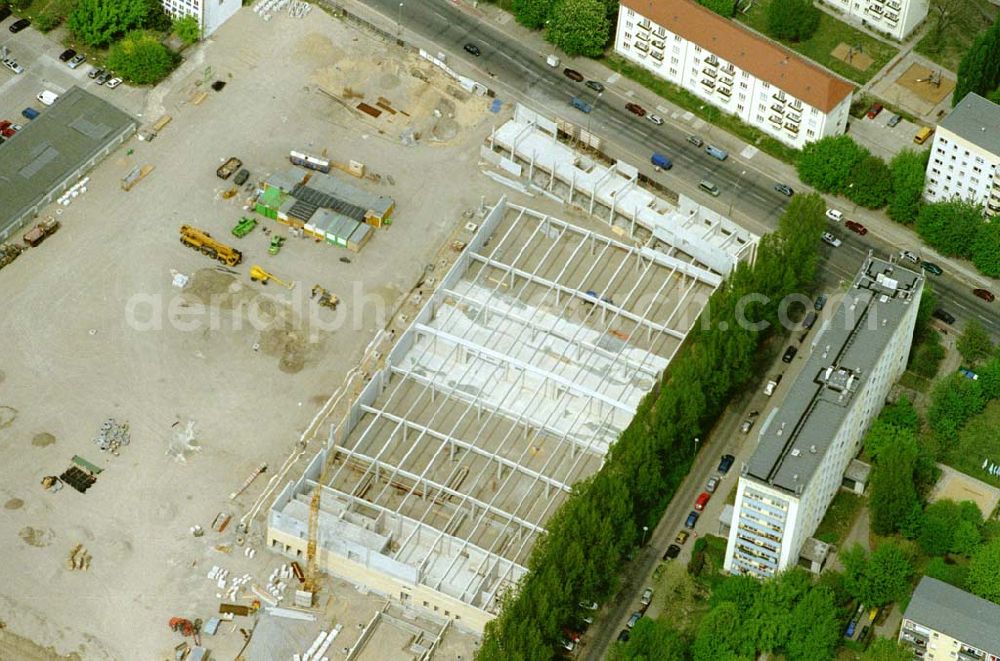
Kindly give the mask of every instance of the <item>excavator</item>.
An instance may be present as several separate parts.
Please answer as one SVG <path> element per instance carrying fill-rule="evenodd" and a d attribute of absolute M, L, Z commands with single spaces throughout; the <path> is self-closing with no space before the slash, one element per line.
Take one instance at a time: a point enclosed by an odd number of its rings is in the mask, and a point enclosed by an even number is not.
<path fill-rule="evenodd" d="M 251 266 L 249 275 L 251 280 L 255 282 L 260 282 L 265 285 L 272 280 L 278 284 L 292 290 L 294 286 L 294 282 L 287 282 L 278 278 L 259 265 L 256 264 Z"/>
<path fill-rule="evenodd" d="M 185 637 L 193 637 L 195 645 L 200 645 L 201 641 L 200 636 L 202 624 L 202 619 L 197 619 L 193 622 L 187 619 L 179 617 L 174 617 L 169 620 L 168 625 L 172 631 L 179 632 Z"/>

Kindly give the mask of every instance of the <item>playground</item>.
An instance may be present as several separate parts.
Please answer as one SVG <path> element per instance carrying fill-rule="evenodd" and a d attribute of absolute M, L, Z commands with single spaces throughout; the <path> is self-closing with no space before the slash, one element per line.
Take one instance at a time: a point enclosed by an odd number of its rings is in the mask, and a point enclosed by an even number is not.
<path fill-rule="evenodd" d="M 880 79 L 875 82 L 871 89 L 873 95 L 924 122 L 934 123 L 946 114 L 955 85 L 955 77 L 953 73 L 936 66 L 921 56 L 912 52 L 901 60 Z"/>

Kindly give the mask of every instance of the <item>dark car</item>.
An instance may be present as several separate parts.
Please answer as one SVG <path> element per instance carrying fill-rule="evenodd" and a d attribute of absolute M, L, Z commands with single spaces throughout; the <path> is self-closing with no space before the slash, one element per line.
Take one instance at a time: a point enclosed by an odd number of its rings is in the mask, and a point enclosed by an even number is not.
<path fill-rule="evenodd" d="M 9 6 L 3 5 L 5 6 L 0 6 L 0 21 L 3 21 L 11 15 L 12 11 Z"/>
<path fill-rule="evenodd" d="M 249 177 L 249 172 L 245 168 L 239 170 L 236 174 L 233 180 L 235 184 L 239 186 L 246 182 Z"/>
<path fill-rule="evenodd" d="M 463 48 L 468 53 L 477 57 L 481 55 L 481 51 L 479 47 L 474 44 L 470 43 L 466 43 Z"/>
<path fill-rule="evenodd" d="M 693 529 L 696 525 L 697 521 L 699 517 L 699 513 L 695 511 L 691 511 L 688 516 L 684 524 L 686 528 Z"/>
<path fill-rule="evenodd" d="M 949 325 L 954 324 L 955 320 L 955 317 L 945 310 L 941 308 L 937 308 L 932 312 L 932 316 L 937 319 Z"/>
<path fill-rule="evenodd" d="M 995 299 L 994 294 L 988 290 L 981 288 L 973 289 L 973 294 L 987 302 L 992 303 Z"/>
<path fill-rule="evenodd" d="M 579 72 L 570 68 L 565 68 L 563 72 L 566 77 L 576 82 L 581 82 L 584 80 L 584 76 Z"/>
<path fill-rule="evenodd" d="M 797 348 L 792 345 L 788 346 L 782 356 L 782 361 L 786 363 L 790 363 L 797 353 Z"/>
<path fill-rule="evenodd" d="M 774 190 L 786 196 L 790 197 L 794 195 L 794 191 L 791 187 L 781 183 L 774 184 Z"/>
<path fill-rule="evenodd" d="M 687 136 L 687 141 L 697 147 L 702 147 L 704 143 L 703 139 L 698 136 L 694 135 Z"/>
<path fill-rule="evenodd" d="M 584 84 L 588 87 L 599 93 L 601 93 L 605 90 L 605 86 L 601 83 L 593 80 L 589 80 Z"/>
<path fill-rule="evenodd" d="M 942 275 L 943 271 L 939 266 L 932 262 L 924 261 L 920 264 L 922 269 L 935 275 Z"/>
<path fill-rule="evenodd" d="M 31 25 L 30 20 L 21 18 L 17 21 L 13 23 L 9 26 L 9 31 L 12 33 L 17 33 L 25 29 Z"/>
<path fill-rule="evenodd" d="M 728 473 L 735 461 L 734 455 L 726 454 L 721 457 L 720 463 L 718 467 L 718 471 L 723 474 Z"/>
<path fill-rule="evenodd" d="M 874 103 L 870 108 L 867 113 L 867 119 L 874 119 L 883 109 L 883 105 L 879 103 Z"/>
<path fill-rule="evenodd" d="M 822 311 L 828 299 L 825 294 L 820 294 L 816 299 L 814 303 L 814 309 L 817 311 Z"/>
<path fill-rule="evenodd" d="M 664 561 L 668 560 L 673 559 L 679 556 L 681 550 L 680 546 L 674 544 L 670 544 L 666 550 L 663 556 Z"/>
<path fill-rule="evenodd" d="M 637 104 L 633 103 L 627 103 L 625 107 L 628 111 L 640 117 L 646 116 L 646 110 L 641 106 Z"/>
<path fill-rule="evenodd" d="M 845 226 L 852 231 L 862 236 L 867 234 L 868 232 L 867 228 L 862 224 L 855 221 L 847 220 L 845 222 Z"/>
<path fill-rule="evenodd" d="M 90 79 L 95 79 L 99 76 L 104 74 L 104 70 L 100 68 L 92 68 L 87 74 Z"/>
<path fill-rule="evenodd" d="M 109 81 L 112 77 L 112 73 L 109 71 L 105 71 L 96 77 L 95 81 L 98 85 L 102 85 Z"/>
<path fill-rule="evenodd" d="M 620 642 L 625 643 L 629 641 L 630 637 L 630 633 L 628 629 L 624 629 L 618 634 L 617 641 Z"/>
<path fill-rule="evenodd" d="M 72 49 L 65 49 L 59 56 L 59 61 L 66 62 L 73 58 L 76 54 L 76 51 Z"/>
<path fill-rule="evenodd" d="M 887 124 L 890 127 L 894 127 L 898 125 L 902 120 L 902 116 L 898 114 L 894 114 L 889 120 Z"/>

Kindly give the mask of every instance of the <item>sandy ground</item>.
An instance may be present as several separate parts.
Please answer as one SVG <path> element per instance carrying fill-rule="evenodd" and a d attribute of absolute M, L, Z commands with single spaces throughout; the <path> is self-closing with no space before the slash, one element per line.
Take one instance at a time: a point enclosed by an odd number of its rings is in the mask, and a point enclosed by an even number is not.
<path fill-rule="evenodd" d="M 129 142 L 92 173 L 89 191 L 61 213 L 62 230 L 0 272 L 0 464 L 4 480 L 0 492 L 0 545 L 5 579 L 0 589 L 0 659 L 53 658 L 16 635 L 83 659 L 167 659 L 181 638 L 166 627 L 171 616 L 208 619 L 217 613 L 219 590 L 205 575 L 215 564 L 262 582 L 284 560 L 262 549 L 250 560 L 236 543 L 234 523 L 222 535 L 209 529 L 219 510 L 239 516 L 264 486 L 261 478 L 234 502 L 227 498 L 261 462 L 277 468 L 319 408 L 334 393 L 400 295 L 408 291 L 484 195 L 493 200 L 506 191 L 475 173 L 479 143 L 497 117 L 486 110 L 486 100 L 454 94 L 430 66 L 400 54 L 316 10 L 301 21 L 278 15 L 268 24 L 244 10 L 194 53 L 172 79 L 149 94 L 143 121 L 169 113 L 174 119 L 153 143 Z M 243 211 L 244 197 L 220 198 L 229 185 L 213 176 L 218 163 L 235 153 L 256 178 L 286 168 L 289 149 L 323 152 L 336 161 L 359 160 L 382 178 L 354 183 L 397 200 L 393 226 L 379 230 L 360 255 L 290 237 L 279 255 L 270 257 L 262 227 L 286 231 L 269 220 L 243 240 L 228 233 Z M 178 244 L 177 227 L 183 223 L 199 226 L 244 251 L 245 258 L 234 274 L 217 271 L 210 260 Z M 352 630 L 369 620 L 376 604 L 345 583 L 328 586 L 330 617 Z M 56 494 L 43 490 L 40 481 L 67 470 L 76 454 L 104 470 L 84 495 L 67 486 Z M 101 452 L 91 441 L 108 417 L 129 422 L 133 441 L 116 456 Z M 232 658 L 243 642 L 236 623 L 204 642 L 218 658 Z M 250 284 L 245 271 L 256 262 L 297 285 L 293 290 Z M 308 290 L 318 282 L 342 297 L 337 313 L 310 305 Z M 126 194 L 118 180 L 136 164 L 154 164 L 155 171 Z M 353 110 L 359 100 L 374 105 L 381 96 L 397 111 L 372 119 Z M 70 570 L 66 556 L 80 543 L 93 558 L 88 570 Z M 191 99 L 216 79 L 227 85 L 195 105 Z M 471 649 L 473 641 L 448 632 L 448 649 Z M 421 138 L 415 147 L 401 147 L 398 135 L 409 128 Z M 184 292 L 171 286 L 172 271 L 192 278 Z M 251 547 L 262 541 L 260 521 L 246 540 Z M 196 539 L 188 529 L 197 523 L 207 532 Z M 182 438 L 191 423 L 194 437 Z"/>

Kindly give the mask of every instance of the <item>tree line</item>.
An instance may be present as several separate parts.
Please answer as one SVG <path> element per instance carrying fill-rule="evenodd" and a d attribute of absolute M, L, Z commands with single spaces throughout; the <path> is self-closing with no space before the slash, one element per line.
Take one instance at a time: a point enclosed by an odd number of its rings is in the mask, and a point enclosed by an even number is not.
<path fill-rule="evenodd" d="M 527 563 L 528 573 L 516 588 L 503 597 L 501 614 L 487 625 L 477 658 L 485 661 L 549 659 L 562 634 L 560 629 L 579 615 L 579 602 L 606 601 L 616 590 L 619 573 L 630 551 L 637 545 L 642 525 L 653 527 L 689 470 L 694 454 L 694 439 L 705 435 L 735 393 L 742 389 L 753 375 L 760 345 L 772 331 L 754 330 L 738 322 L 739 317 L 768 323 L 778 329 L 779 300 L 792 293 L 808 292 L 815 282 L 820 234 L 824 224 L 824 202 L 817 194 L 795 196 L 781 217 L 777 232 L 761 238 L 755 267 L 742 262 L 710 298 L 705 309 L 655 388 L 641 402 L 634 418 L 610 450 L 601 471 L 574 487 L 573 493 L 549 521 L 547 535 L 537 543 Z M 744 296 L 753 293 L 764 294 L 768 302 L 756 301 L 744 308 Z"/>
<path fill-rule="evenodd" d="M 968 93 L 973 92 L 989 99 L 995 103 L 1000 103 L 1000 21 L 995 21 L 991 27 L 979 34 L 961 60 L 957 73 L 956 87 L 953 92 L 952 105 L 957 105 Z"/>

